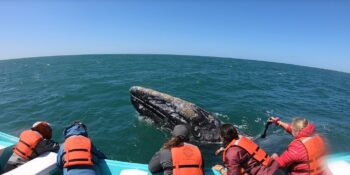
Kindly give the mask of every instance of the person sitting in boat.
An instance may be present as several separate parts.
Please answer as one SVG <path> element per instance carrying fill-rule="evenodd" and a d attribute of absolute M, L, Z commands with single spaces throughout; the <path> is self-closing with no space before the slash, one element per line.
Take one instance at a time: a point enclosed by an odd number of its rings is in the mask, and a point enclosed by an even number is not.
<path fill-rule="evenodd" d="M 270 158 L 271 157 L 255 143 L 247 137 L 239 135 L 235 127 L 231 124 L 223 124 L 220 129 L 221 131 L 221 139 L 223 142 L 224 147 L 223 152 L 223 161 L 225 166 L 219 165 L 215 165 L 212 169 L 219 171 L 223 175 L 238 175 L 245 174 L 264 175 L 268 175 L 277 174 L 278 166 L 277 162 Z M 217 150 L 216 154 L 220 153 Z"/>
<path fill-rule="evenodd" d="M 8 161 L 6 167 L 5 165 L 4 171 L 8 171 L 13 169 L 27 162 L 32 159 L 33 159 L 46 152 L 57 152 L 59 148 L 59 144 L 51 139 L 52 137 L 52 129 L 49 123 L 42 121 L 38 121 L 31 126 L 33 127 L 29 130 L 26 130 L 21 133 L 19 138 L 19 142 L 15 146 L 12 151 L 14 152 Z"/>
<path fill-rule="evenodd" d="M 172 138 L 164 144 L 160 151 L 157 152 L 151 159 L 148 166 L 150 172 L 155 173 L 160 172 L 164 172 L 164 175 L 203 175 L 204 173 L 203 168 L 204 164 L 200 150 L 197 146 L 187 143 L 189 139 L 189 132 L 188 128 L 184 125 L 176 125 L 173 130 L 172 134 Z"/>
<path fill-rule="evenodd" d="M 276 153 L 271 156 L 278 162 L 280 167 L 288 169 L 291 175 L 327 175 L 332 174 L 325 165 L 323 161 L 326 153 L 326 146 L 324 140 L 321 136 L 316 133 L 316 130 L 314 125 L 303 118 L 294 118 L 291 124 L 285 123 L 281 121 L 278 117 L 271 117 L 268 121 L 280 126 L 284 129 L 290 134 L 294 135 L 294 140 L 290 143 L 286 151 L 284 151 L 279 157 Z"/>
<path fill-rule="evenodd" d="M 106 159 L 105 154 L 100 151 L 92 144 L 91 140 L 88 136 L 87 129 L 85 125 L 79 121 L 75 121 L 73 124 L 65 128 L 63 133 L 65 141 L 60 147 L 57 157 L 57 166 L 63 170 L 63 175 L 78 175 L 82 174 L 87 175 L 91 175 L 100 174 L 98 167 L 99 159 Z"/>

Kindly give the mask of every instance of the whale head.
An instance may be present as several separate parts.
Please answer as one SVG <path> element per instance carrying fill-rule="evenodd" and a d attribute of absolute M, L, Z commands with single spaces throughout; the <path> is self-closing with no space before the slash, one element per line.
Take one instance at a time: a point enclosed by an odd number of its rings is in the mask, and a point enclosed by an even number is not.
<path fill-rule="evenodd" d="M 199 107 L 194 104 L 173 96 L 150 89 L 138 86 L 134 86 L 130 88 L 131 102 L 140 115 L 149 120 L 153 121 L 154 124 L 168 131 L 172 131 L 175 125 L 184 124 L 190 127 L 190 137 L 191 141 L 204 142 L 220 142 L 220 127 L 222 123 L 219 119 L 212 114 Z"/>

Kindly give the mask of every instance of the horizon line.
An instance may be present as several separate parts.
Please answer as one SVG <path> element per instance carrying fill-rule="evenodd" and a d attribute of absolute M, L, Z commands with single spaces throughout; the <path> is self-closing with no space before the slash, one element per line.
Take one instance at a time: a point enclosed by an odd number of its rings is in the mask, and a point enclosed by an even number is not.
<path fill-rule="evenodd" d="M 83 56 L 102 55 L 157 55 L 176 56 L 183 56 L 202 57 L 220 58 L 229 59 L 233 59 L 242 60 L 253 61 L 262 62 L 273 63 L 289 65 L 298 66 L 302 67 L 318 69 L 328 71 L 338 72 L 341 73 L 350 74 L 350 72 L 340 71 L 342 70 L 336 70 L 328 68 L 313 67 L 313 66 L 302 65 L 290 63 L 277 62 L 266 60 L 262 60 L 246 58 L 230 57 L 222 56 L 204 55 L 176 54 L 155 53 L 108 53 L 104 54 L 100 53 L 87 53 L 85 54 L 72 54 L 52 55 L 32 56 L 24 57 L 20 57 L 6 58 L 4 59 L 0 58 L 0 62 L 3 61 L 13 60 L 26 59 L 34 58 L 49 57 L 54 57 L 73 56 Z"/>

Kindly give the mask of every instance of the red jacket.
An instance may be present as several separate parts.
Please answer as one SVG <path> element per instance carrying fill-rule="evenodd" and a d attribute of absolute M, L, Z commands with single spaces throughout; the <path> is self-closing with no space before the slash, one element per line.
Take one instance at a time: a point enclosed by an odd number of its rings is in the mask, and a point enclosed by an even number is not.
<path fill-rule="evenodd" d="M 286 151 L 282 153 L 281 157 L 277 157 L 273 158 L 279 163 L 280 167 L 286 168 L 290 168 L 294 163 L 299 162 L 308 161 L 308 156 L 307 151 L 305 147 L 301 142 L 296 140 L 297 139 L 304 137 L 308 137 L 313 135 L 317 132 L 314 125 L 309 123 L 307 127 L 300 131 L 298 135 L 295 138 L 289 145 Z M 293 167 L 296 169 L 303 170 L 308 170 L 308 164 L 302 163 L 300 163 Z M 308 173 L 301 173 L 291 172 L 291 175 L 308 175 Z M 291 126 L 289 126 L 286 131 L 291 134 Z M 328 175 L 332 173 L 326 172 L 325 172 L 320 175 Z"/>
<path fill-rule="evenodd" d="M 278 164 L 275 160 L 270 160 L 272 161 L 269 167 L 265 167 L 260 165 L 255 167 L 253 166 L 257 163 L 255 159 L 249 157 L 251 157 L 251 156 L 247 151 L 240 147 L 234 146 L 227 149 L 226 156 L 224 157 L 225 161 L 224 161 L 226 169 L 228 170 L 227 174 L 230 175 L 241 175 L 241 169 L 244 165 L 244 168 L 251 169 L 249 172 L 250 174 L 259 175 L 272 175 L 278 168 Z M 248 163 L 245 163 L 247 159 L 249 159 Z"/>

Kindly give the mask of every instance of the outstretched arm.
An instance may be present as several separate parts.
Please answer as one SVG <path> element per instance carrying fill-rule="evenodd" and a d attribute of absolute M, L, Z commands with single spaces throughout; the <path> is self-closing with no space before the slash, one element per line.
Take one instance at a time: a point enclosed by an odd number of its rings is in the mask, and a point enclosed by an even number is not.
<path fill-rule="evenodd" d="M 280 126 L 287 132 L 291 134 L 292 130 L 291 132 L 291 125 L 287 123 L 281 121 L 280 118 L 276 117 L 270 117 L 268 120 L 268 122 L 274 123 L 276 125 Z"/>
<path fill-rule="evenodd" d="M 93 145 L 92 146 L 92 150 L 91 150 L 93 154 L 99 158 L 100 159 L 106 159 L 107 158 L 105 154 L 99 150 Z"/>
<path fill-rule="evenodd" d="M 56 142 L 52 140 L 44 139 L 41 141 L 40 141 L 36 147 L 36 150 L 39 155 L 43 154 L 41 153 L 50 152 L 56 152 L 56 154 L 59 149 L 59 143 Z"/>

